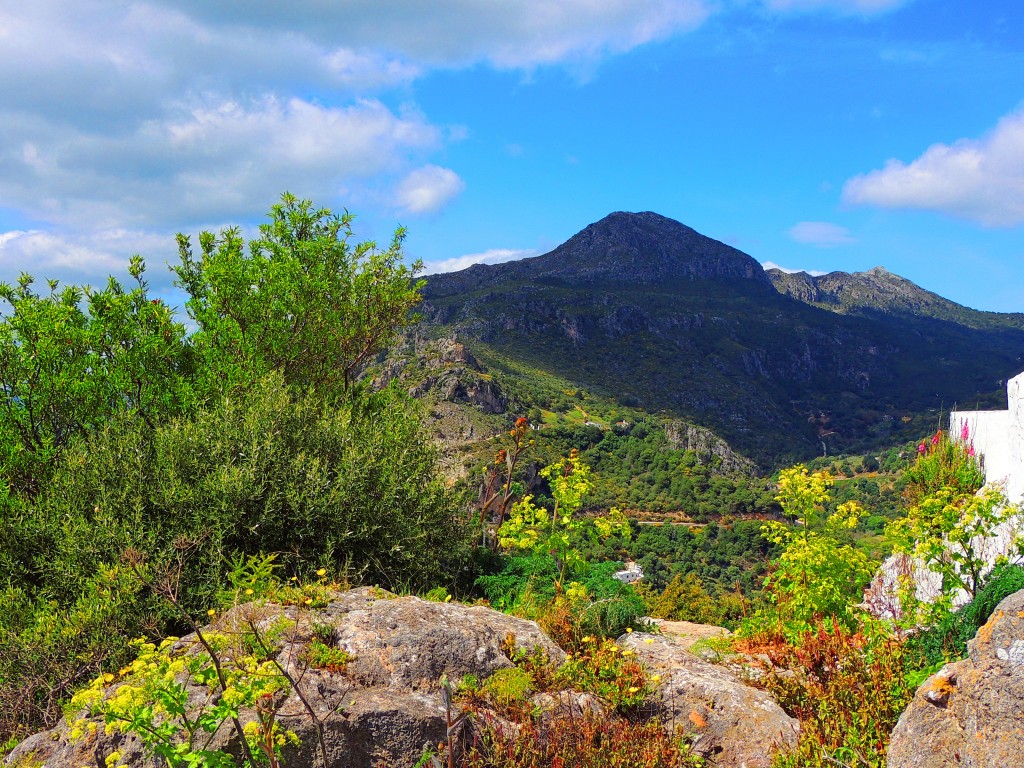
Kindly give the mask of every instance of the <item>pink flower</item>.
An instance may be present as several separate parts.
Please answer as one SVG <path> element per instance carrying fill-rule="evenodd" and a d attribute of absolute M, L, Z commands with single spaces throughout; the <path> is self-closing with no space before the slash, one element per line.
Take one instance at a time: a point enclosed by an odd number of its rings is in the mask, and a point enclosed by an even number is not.
<path fill-rule="evenodd" d="M 967 455 L 972 457 L 975 456 L 975 450 L 973 445 L 972 445 L 968 448 Z"/>
<path fill-rule="evenodd" d="M 939 431 L 933 436 L 932 441 L 932 445 L 936 445 L 938 444 L 940 439 L 941 431 Z"/>
<path fill-rule="evenodd" d="M 923 443 L 918 446 L 918 453 L 922 455 L 925 451 L 925 444 Z"/>
<path fill-rule="evenodd" d="M 969 429 L 968 424 L 965 420 L 962 425 L 961 434 L 961 441 L 966 443 L 969 439 Z"/>

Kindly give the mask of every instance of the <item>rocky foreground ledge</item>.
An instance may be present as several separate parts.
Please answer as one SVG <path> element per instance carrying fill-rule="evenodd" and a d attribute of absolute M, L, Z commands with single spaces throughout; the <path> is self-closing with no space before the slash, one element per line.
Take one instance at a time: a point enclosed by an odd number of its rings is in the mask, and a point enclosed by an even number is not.
<path fill-rule="evenodd" d="M 381 765 L 411 767 L 427 749 L 445 740 L 447 725 L 441 675 L 455 682 L 470 674 L 482 682 L 499 670 L 513 667 L 507 652 L 513 647 L 528 651 L 540 647 L 556 665 L 567 657 L 535 624 L 484 607 L 432 602 L 413 597 L 398 597 L 376 589 L 362 588 L 332 595 L 324 607 L 306 610 L 274 604 L 246 604 L 230 610 L 202 631 L 212 633 L 251 623 L 265 631 L 286 619 L 290 632 L 277 660 L 294 669 L 303 647 L 330 628 L 331 643 L 352 657 L 342 670 L 305 668 L 302 672 L 302 691 L 324 729 L 321 751 L 315 722 L 295 691 L 290 692 L 278 711 L 278 718 L 298 736 L 298 744 L 285 747 L 284 764 L 292 768 L 320 768 L 326 750 L 328 768 L 370 768 Z M 718 768 L 768 768 L 776 748 L 795 745 L 798 725 L 766 693 L 751 688 L 726 671 L 698 659 L 676 645 L 670 637 L 634 633 L 621 639 L 663 681 L 657 695 L 666 728 L 682 727 L 692 737 L 695 751 L 711 759 Z M 119 764 L 131 768 L 158 767 L 157 760 L 146 758 L 136 737 L 78 725 L 78 738 L 72 738 L 73 724 L 81 713 L 50 730 L 27 738 L 6 757 L 4 764 L 54 768 L 102 767 L 110 754 L 119 753 Z M 237 753 L 238 743 L 233 729 L 225 723 L 207 747 Z M 566 706 L 566 695 L 537 694 L 533 702 L 538 709 Z M 579 694 L 570 712 L 592 706 L 586 700 L 591 694 Z M 205 694 L 197 687 L 190 701 L 201 702 Z M 253 712 L 242 712 L 242 723 L 255 717 Z M 105 695 L 116 695 L 117 683 Z"/>
<path fill-rule="evenodd" d="M 968 644 L 968 658 L 945 666 L 922 685 L 894 729 L 887 756 L 888 768 L 1009 768 L 1024 765 L 1024 590 L 1002 599 L 988 621 Z"/>

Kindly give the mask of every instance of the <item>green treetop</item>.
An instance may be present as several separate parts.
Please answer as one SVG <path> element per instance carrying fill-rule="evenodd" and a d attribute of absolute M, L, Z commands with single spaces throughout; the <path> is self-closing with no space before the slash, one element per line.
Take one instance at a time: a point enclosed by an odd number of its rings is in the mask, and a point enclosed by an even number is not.
<path fill-rule="evenodd" d="M 260 237 L 246 246 L 237 227 L 224 230 L 218 235 L 204 231 L 199 238 L 201 254 L 195 257 L 189 237 L 178 235 L 181 264 L 175 268 L 179 285 L 189 292 L 188 311 L 198 327 L 192 341 L 211 379 L 206 383 L 214 393 L 254 380 L 272 369 L 280 370 L 288 384 L 314 388 L 327 395 L 348 390 L 364 363 L 381 349 L 411 319 L 410 312 L 420 300 L 421 281 L 413 280 L 422 265 L 417 260 L 410 268 L 402 262 L 404 229 L 398 228 L 388 249 L 379 251 L 373 242 L 352 243 L 352 216 L 313 207 L 311 202 L 286 194 L 271 210 L 269 223 L 260 226 Z"/>

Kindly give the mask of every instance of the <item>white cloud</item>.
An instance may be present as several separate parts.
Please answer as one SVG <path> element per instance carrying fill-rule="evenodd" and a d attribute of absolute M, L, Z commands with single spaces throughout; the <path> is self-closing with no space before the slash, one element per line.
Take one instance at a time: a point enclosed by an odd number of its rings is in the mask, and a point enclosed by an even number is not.
<path fill-rule="evenodd" d="M 342 4 L 303 0 L 287 4 L 262 0 L 128 0 L 114 4 L 101 0 L 38 0 L 0 7 L 0 210 L 14 212 L 13 221 L 30 220 L 39 229 L 6 237 L 0 269 L 10 269 L 18 259 L 34 272 L 62 268 L 74 276 L 99 274 L 123 262 L 125 241 L 109 232 L 166 232 L 254 220 L 284 189 L 335 206 L 339 198 L 379 200 L 381 188 L 395 191 L 389 200 L 411 214 L 437 211 L 464 188 L 456 171 L 430 164 L 432 154 L 469 136 L 467 126 L 438 126 L 416 111 L 386 106 L 376 93 L 412 82 L 431 68 L 485 65 L 528 71 L 544 65 L 579 65 L 696 27 L 709 15 L 705 0 L 494 0 L 484 3 L 473 0 L 351 0 Z"/>
<path fill-rule="evenodd" d="M 21 271 L 29 271 L 40 283 L 52 277 L 100 287 L 105 283 L 108 275 L 115 274 L 127 280 L 127 267 L 130 256 L 139 252 L 147 258 L 147 279 L 157 291 L 169 290 L 173 279 L 164 262 L 174 262 L 176 255 L 176 246 L 173 234 L 158 235 L 154 233 L 120 229 L 113 229 L 82 234 L 60 233 L 37 230 L 16 230 L 0 233 L 0 280 L 14 280 Z"/>
<path fill-rule="evenodd" d="M 166 115 L 143 122 L 123 134 L 104 134 L 33 121 L 0 118 L 0 133 L 9 139 L 0 150 L 0 200 L 47 221 L 90 227 L 179 226 L 183 223 L 219 222 L 260 212 L 284 190 L 323 200 L 335 198 L 340 183 L 405 171 L 409 161 L 442 145 L 441 132 L 416 113 L 396 114 L 376 100 L 362 100 L 345 107 L 328 107 L 299 99 L 282 100 L 269 96 L 246 103 L 230 100 L 176 106 Z"/>
<path fill-rule="evenodd" d="M 821 247 L 832 247 L 854 243 L 856 240 L 846 228 L 829 222 L 802 221 L 789 229 L 788 234 L 794 241 Z"/>
<path fill-rule="evenodd" d="M 433 213 L 438 211 L 448 202 L 463 191 L 465 185 L 461 178 L 452 170 L 434 165 L 426 165 L 411 172 L 398 184 L 395 197 L 397 205 L 403 210 L 411 214 Z"/>
<path fill-rule="evenodd" d="M 429 262 L 425 264 L 424 274 L 432 274 L 459 271 L 475 264 L 494 264 L 527 258 L 537 255 L 536 250 L 528 249 L 490 249 L 485 252 L 470 254 L 439 261 Z"/>
<path fill-rule="evenodd" d="M 843 191 L 843 201 L 852 204 L 868 204 L 891 208 L 913 208 L 936 211 L 975 221 L 988 226 L 1015 226 L 1024 223 L 1024 109 L 1002 118 L 992 132 L 979 139 L 961 139 L 950 145 L 938 143 L 931 146 L 918 158 L 907 164 L 895 159 L 889 160 L 883 169 L 857 176 L 846 182 Z"/>
<path fill-rule="evenodd" d="M 765 270 L 777 269 L 785 273 L 791 274 L 803 272 L 813 276 L 821 276 L 828 273 L 820 270 L 794 269 L 782 266 L 771 261 L 765 261 L 761 263 Z"/>
<path fill-rule="evenodd" d="M 768 10 L 779 13 L 804 12 L 812 12 L 822 10 L 831 11 L 844 15 L 870 15 L 892 11 L 906 4 L 910 0 L 764 0 L 764 5 Z"/>
<path fill-rule="evenodd" d="M 327 48 L 337 46 L 362 50 L 377 48 L 397 52 L 403 60 L 437 66 L 463 66 L 481 61 L 505 69 L 529 68 L 624 51 L 699 26 L 709 14 L 711 4 L 705 0 L 562 0 L 556 3 L 545 0 L 433 0 L 428 3 L 421 0 L 349 0 L 343 3 L 301 2 L 284 4 L 270 0 L 221 0 L 214 4 L 204 0 L 166 0 L 165 5 L 186 10 L 209 27 L 287 30 Z"/>
<path fill-rule="evenodd" d="M 30 220 L 39 229 L 8 237 L 2 247 L 0 270 L 20 259 L 35 272 L 61 268 L 74 275 L 96 275 L 124 261 L 129 239 L 257 218 L 284 189 L 334 206 L 340 193 L 374 199 L 376 189 L 395 190 L 389 200 L 411 214 L 437 211 L 465 187 L 456 170 L 430 164 L 434 154 L 469 135 L 467 127 L 434 125 L 426 115 L 392 106 L 379 93 L 410 83 L 432 69 L 479 65 L 528 72 L 543 66 L 587 67 L 607 57 L 696 28 L 726 3 L 713 0 L 468 0 L 349 0 L 345 2 L 254 0 L 74 0 L 35 0 L 0 5 L 0 209 L 15 212 L 14 221 Z M 782 11 L 820 6 L 807 0 L 768 0 L 770 7 Z M 862 12 L 893 6 L 892 0 L 852 0 Z"/>

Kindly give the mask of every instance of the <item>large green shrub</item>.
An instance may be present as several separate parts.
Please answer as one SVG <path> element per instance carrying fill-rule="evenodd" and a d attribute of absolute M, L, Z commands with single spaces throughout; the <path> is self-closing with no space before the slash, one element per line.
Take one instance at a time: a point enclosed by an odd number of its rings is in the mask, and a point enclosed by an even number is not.
<path fill-rule="evenodd" d="M 454 583 L 462 575 L 469 551 L 462 504 L 437 473 L 434 448 L 424 435 L 415 404 L 396 391 L 356 394 L 334 407 L 316 397 L 296 394 L 275 373 L 251 385 L 243 398 L 225 397 L 205 411 L 154 428 L 139 420 L 116 418 L 92 438 L 69 445 L 34 507 L 34 541 L 22 548 L 32 556 L 25 567 L 33 576 L 32 584 L 0 594 L 0 707 L 11 699 L 39 702 L 14 724 L 20 728 L 51 724 L 57 700 L 102 663 L 118 660 L 129 639 L 144 634 L 153 637 L 180 632 L 179 617 L 167 602 L 123 577 L 131 563 L 175 591 L 180 604 L 195 617 L 216 603 L 234 555 L 274 552 L 285 571 L 303 576 L 324 568 L 339 578 L 407 589 Z"/>
<path fill-rule="evenodd" d="M 50 593 L 70 597 L 98 562 L 115 562 L 128 547 L 141 551 L 154 565 L 171 564 L 181 573 L 182 601 L 196 609 L 207 606 L 218 587 L 226 553 L 277 552 L 284 568 L 300 572 L 325 566 L 337 574 L 394 588 L 425 586 L 448 582 L 463 557 L 463 517 L 453 496 L 436 473 L 435 451 L 423 433 L 414 404 L 393 390 L 356 396 L 333 408 L 313 396 L 293 394 L 276 373 L 252 385 L 243 397 L 225 397 L 205 412 L 152 429 L 137 422 L 120 421 L 71 451 L 38 504 L 38 514 L 49 525 Z"/>

